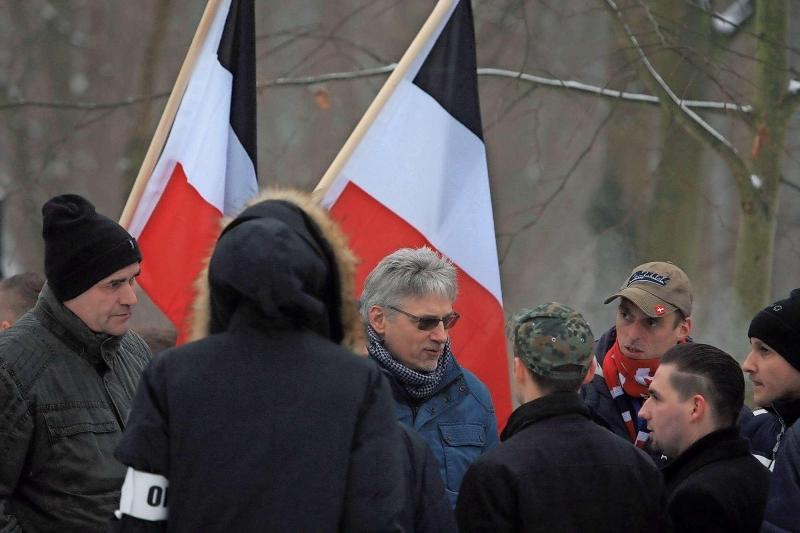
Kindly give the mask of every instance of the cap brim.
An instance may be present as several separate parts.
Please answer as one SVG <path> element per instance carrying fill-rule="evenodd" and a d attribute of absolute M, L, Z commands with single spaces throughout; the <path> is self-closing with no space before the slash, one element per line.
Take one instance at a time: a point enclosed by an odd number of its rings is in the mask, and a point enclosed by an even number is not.
<path fill-rule="evenodd" d="M 671 313 L 675 311 L 677 307 L 661 299 L 638 287 L 626 287 L 606 299 L 603 303 L 607 304 L 619 297 L 626 298 L 632 302 L 646 315 L 653 318 L 657 318 Z"/>

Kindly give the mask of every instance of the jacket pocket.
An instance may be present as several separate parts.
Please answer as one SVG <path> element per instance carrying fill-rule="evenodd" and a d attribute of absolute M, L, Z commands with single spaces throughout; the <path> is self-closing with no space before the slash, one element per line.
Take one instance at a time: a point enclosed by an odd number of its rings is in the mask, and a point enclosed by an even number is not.
<path fill-rule="evenodd" d="M 80 494 L 100 494 L 119 489 L 124 475 L 124 467 L 114 459 L 113 452 L 121 437 L 121 431 L 114 415 L 107 407 L 98 405 L 93 402 L 79 406 L 75 405 L 61 406 L 43 411 L 42 415 L 47 431 L 47 459 L 41 463 L 33 474 L 39 481 L 55 489 Z"/>
<path fill-rule="evenodd" d="M 440 423 L 439 429 L 443 445 L 444 457 L 444 466 L 446 474 L 446 488 L 451 492 L 457 493 L 464 475 L 470 464 L 481 455 L 483 447 L 486 441 L 486 431 L 483 425 L 466 423 Z"/>

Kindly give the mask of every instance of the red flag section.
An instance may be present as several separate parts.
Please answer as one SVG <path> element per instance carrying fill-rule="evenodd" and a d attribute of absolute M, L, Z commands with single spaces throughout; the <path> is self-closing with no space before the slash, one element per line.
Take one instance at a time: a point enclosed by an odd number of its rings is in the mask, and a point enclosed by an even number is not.
<path fill-rule="evenodd" d="M 508 383 L 508 371 L 505 356 L 505 340 L 502 327 L 503 311 L 495 297 L 459 268 L 458 284 L 459 293 L 453 307 L 463 315 L 458 324 L 452 331 L 452 348 L 460 363 L 474 372 L 491 389 L 498 418 L 498 426 L 503 427 L 510 411 L 511 401 Z M 357 292 L 361 292 L 366 276 L 382 258 L 400 248 L 426 246 L 436 249 L 422 234 L 354 184 L 349 183 L 330 211 L 349 237 L 349 243 L 361 260 L 357 273 Z M 375 228 L 375 232 L 363 231 L 364 227 Z"/>
<path fill-rule="evenodd" d="M 219 234 L 219 220 L 222 215 L 217 209 L 204 200 L 188 182 L 181 165 L 177 164 L 166 188 L 138 240 L 148 262 L 138 280 L 150 295 L 159 295 L 158 305 L 168 317 L 181 317 L 185 315 L 187 302 L 181 291 L 174 291 L 175 287 L 192 287 L 196 277 Z M 186 228 L 191 228 L 194 238 L 185 239 Z"/>
<path fill-rule="evenodd" d="M 351 246 L 360 259 L 359 284 L 381 258 L 399 248 L 427 245 L 447 256 L 459 269 L 459 296 L 454 306 L 463 318 L 451 332 L 455 356 L 462 365 L 475 373 L 490 388 L 500 428 L 504 425 L 511 410 L 506 344 L 503 333 L 502 299 L 486 159 L 478 101 L 474 34 L 469 0 L 452 3 L 428 40 L 421 42 L 420 51 L 410 63 L 405 56 L 399 65 L 409 65 L 405 71 L 398 67 L 401 77 L 394 76 L 386 86 L 393 89 L 327 189 L 323 201 L 342 224 L 350 239 Z"/>
<path fill-rule="evenodd" d="M 200 44 L 199 52 L 166 142 L 129 224 L 129 231 L 138 239 L 143 256 L 141 284 L 153 301 L 176 326 L 179 343 L 187 338 L 191 305 L 195 295 L 194 282 L 219 233 L 219 220 L 223 214 L 233 216 L 239 212 L 247 200 L 257 193 L 255 146 L 255 94 L 254 11 L 253 0 L 222 0 L 210 24 L 205 40 Z"/>

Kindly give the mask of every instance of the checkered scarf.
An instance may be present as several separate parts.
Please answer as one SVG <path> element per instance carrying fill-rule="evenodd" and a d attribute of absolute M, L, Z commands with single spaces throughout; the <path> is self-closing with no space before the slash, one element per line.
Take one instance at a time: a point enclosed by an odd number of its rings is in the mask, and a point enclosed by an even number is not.
<path fill-rule="evenodd" d="M 450 339 L 445 344 L 443 352 L 437 363 L 437 367 L 432 372 L 424 372 L 411 369 L 394 358 L 384 346 L 383 341 L 369 324 L 367 330 L 369 355 L 373 358 L 396 379 L 409 395 L 418 400 L 426 400 L 431 397 L 440 383 L 453 357 L 450 348 Z"/>

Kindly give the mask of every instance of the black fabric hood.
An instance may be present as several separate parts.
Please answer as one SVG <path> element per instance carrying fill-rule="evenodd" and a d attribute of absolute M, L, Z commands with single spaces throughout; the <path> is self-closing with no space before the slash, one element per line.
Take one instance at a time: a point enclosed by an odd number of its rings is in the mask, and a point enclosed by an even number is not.
<path fill-rule="evenodd" d="M 233 321 L 245 320 L 249 324 L 267 328 L 298 327 L 308 328 L 338 343 L 342 340 L 341 296 L 339 275 L 333 250 L 315 222 L 298 205 L 282 200 L 265 200 L 246 209 L 223 230 L 209 263 L 210 312 L 209 333 L 217 333 L 228 329 Z"/>

